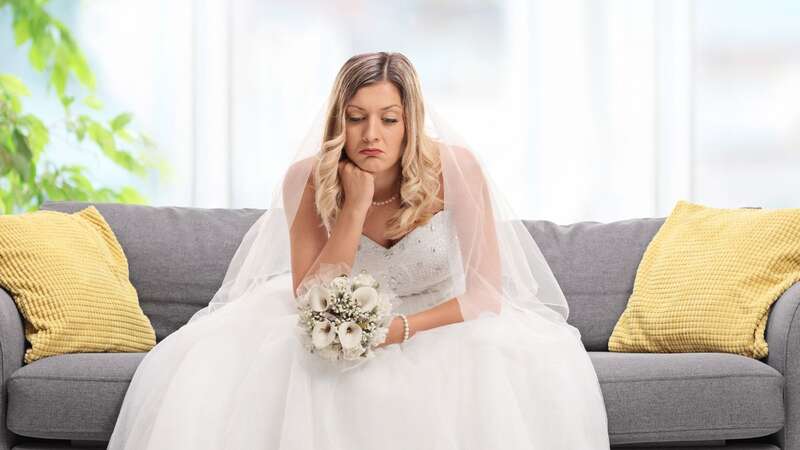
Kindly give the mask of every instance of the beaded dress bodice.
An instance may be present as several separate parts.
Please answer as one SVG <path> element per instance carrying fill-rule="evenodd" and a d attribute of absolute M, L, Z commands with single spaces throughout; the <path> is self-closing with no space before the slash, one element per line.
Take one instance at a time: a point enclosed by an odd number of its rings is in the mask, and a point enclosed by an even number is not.
<path fill-rule="evenodd" d="M 391 290 L 397 297 L 392 300 L 394 313 L 411 314 L 430 308 L 453 297 L 457 290 L 454 284 L 450 268 L 450 259 L 457 256 L 460 261 L 458 240 L 452 224 L 449 210 L 441 210 L 432 216 L 427 223 L 414 229 L 389 248 L 385 248 L 365 235 L 361 235 L 353 267 L 353 275 L 364 270 L 371 274 L 381 283 L 381 287 Z"/>

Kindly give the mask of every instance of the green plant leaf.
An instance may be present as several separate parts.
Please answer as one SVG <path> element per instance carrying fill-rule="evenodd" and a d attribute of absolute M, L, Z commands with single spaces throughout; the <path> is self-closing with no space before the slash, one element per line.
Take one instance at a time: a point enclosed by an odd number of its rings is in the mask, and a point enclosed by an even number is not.
<path fill-rule="evenodd" d="M 103 153 L 119 166 L 133 173 L 138 176 L 142 177 L 146 175 L 146 168 L 141 164 L 137 160 L 130 152 L 118 149 L 112 133 L 107 130 L 100 124 L 96 122 L 91 122 L 88 127 L 89 134 L 98 145 Z"/>
<path fill-rule="evenodd" d="M 93 95 L 89 95 L 83 99 L 83 103 L 95 110 L 101 110 L 103 107 L 103 103 L 97 97 Z"/>
<path fill-rule="evenodd" d="M 57 179 L 59 174 L 58 171 L 53 171 L 47 170 L 40 176 L 39 184 L 44 192 L 48 200 L 64 200 L 63 192 L 57 184 Z"/>
<path fill-rule="evenodd" d="M 113 131 L 116 132 L 123 129 L 130 122 L 132 118 L 132 114 L 128 113 L 121 113 L 111 120 L 110 124 Z"/>
<path fill-rule="evenodd" d="M 126 130 L 121 128 L 115 131 L 116 136 L 120 138 L 123 142 L 129 143 L 133 143 L 134 139 L 132 135 L 127 132 Z"/>
<path fill-rule="evenodd" d="M 14 130 L 13 136 L 15 151 L 11 156 L 11 164 L 18 173 L 24 182 L 27 182 L 30 169 L 31 160 L 33 155 L 23 134 L 18 130 Z"/>
<path fill-rule="evenodd" d="M 146 169 L 135 157 L 132 153 L 124 150 L 117 150 L 117 151 L 106 153 L 106 156 L 110 157 L 119 166 L 124 168 L 138 177 L 144 177 L 147 173 Z"/>
<path fill-rule="evenodd" d="M 45 20 L 31 21 L 31 33 L 33 37 L 33 43 L 29 51 L 29 59 L 36 70 L 41 71 L 45 69 L 48 60 L 51 56 L 56 45 L 51 35 L 47 30 Z"/>
<path fill-rule="evenodd" d="M 86 62 L 85 58 L 74 40 L 68 28 L 60 21 L 53 18 L 52 23 L 59 35 L 61 43 L 57 53 L 63 53 L 57 57 L 63 59 L 63 63 L 72 71 L 79 82 L 93 92 L 95 88 L 95 82 L 94 77 Z"/>
<path fill-rule="evenodd" d="M 155 142 L 142 133 L 127 131 L 133 116 L 125 111 L 108 120 L 107 125 L 86 114 L 73 115 L 71 108 L 77 96 L 68 90 L 73 86 L 72 77 L 89 91 L 83 102 L 92 109 L 99 111 L 103 106 L 101 100 L 94 96 L 95 79 L 84 55 L 69 29 L 59 20 L 46 11 L 48 0 L 0 0 L 0 9 L 9 4 L 13 17 L 12 25 L 15 44 L 17 48 L 30 41 L 27 55 L 31 66 L 39 72 L 46 72 L 46 87 L 54 90 L 66 116 L 58 122 L 66 124 L 66 130 L 83 142 L 87 134 L 100 149 L 103 156 L 137 176 L 144 177 L 153 165 L 148 155 L 137 154 L 117 146 L 121 141 L 149 151 L 156 149 Z M 80 165 L 57 165 L 39 156 L 46 151 L 50 138 L 48 127 L 35 114 L 24 114 L 22 97 L 31 94 L 22 81 L 10 74 L 0 76 L 0 210 L 7 212 L 34 210 L 45 200 L 94 200 L 145 203 L 143 196 L 130 186 L 117 189 L 92 186 L 90 173 Z"/>
<path fill-rule="evenodd" d="M 31 36 L 28 27 L 28 22 L 25 20 L 15 20 L 13 26 L 14 27 L 15 45 L 19 46 L 27 41 Z"/>
<path fill-rule="evenodd" d="M 116 151 L 116 145 L 112 134 L 100 124 L 92 120 L 88 124 L 87 128 L 90 136 L 101 148 L 104 152 L 109 151 Z"/>
<path fill-rule="evenodd" d="M 79 143 L 83 141 L 85 137 L 86 129 L 84 126 L 80 125 L 73 131 L 78 139 Z"/>
<path fill-rule="evenodd" d="M 91 183 L 82 172 L 73 173 L 71 178 L 74 182 L 77 188 L 81 190 L 86 193 L 90 193 L 94 191 L 94 188 Z"/>
<path fill-rule="evenodd" d="M 14 198 L 9 195 L 4 195 L 3 199 L 4 211 L 5 214 L 10 214 L 14 212 L 13 208 L 14 204 Z"/>
<path fill-rule="evenodd" d="M 0 147 L 0 177 L 6 176 L 12 169 L 12 162 L 11 153 L 4 148 Z"/>
<path fill-rule="evenodd" d="M 50 79 L 51 84 L 54 86 L 59 97 L 63 97 L 66 86 L 67 77 L 67 73 L 65 68 L 62 64 L 57 64 L 53 66 Z"/>
<path fill-rule="evenodd" d="M 7 91 L 12 95 L 21 96 L 29 96 L 30 92 L 27 87 L 21 79 L 13 75 L 9 74 L 0 74 L 0 86 Z"/>
<path fill-rule="evenodd" d="M 60 100 L 64 108 L 67 109 L 74 103 L 75 99 L 73 96 L 67 95 L 65 94 L 64 96 L 60 97 Z"/>
<path fill-rule="evenodd" d="M 72 63 L 72 67 L 77 79 L 90 90 L 95 90 L 95 79 L 84 57 L 79 53 L 73 54 Z"/>
<path fill-rule="evenodd" d="M 22 110 L 22 103 L 18 96 L 11 96 L 10 99 L 11 109 L 15 114 L 19 114 Z"/>
<path fill-rule="evenodd" d="M 46 66 L 47 62 L 46 56 L 45 56 L 37 45 L 32 45 L 29 49 L 28 53 L 28 57 L 31 64 L 36 70 L 40 72 L 43 71 Z"/>
<path fill-rule="evenodd" d="M 93 201 L 110 202 L 115 202 L 118 197 L 115 191 L 111 189 L 106 187 L 102 187 L 94 191 L 92 197 Z"/>
<path fill-rule="evenodd" d="M 29 129 L 29 140 L 30 147 L 33 153 L 33 160 L 36 161 L 41 153 L 44 149 L 45 145 L 49 143 L 49 131 L 41 121 L 39 118 L 29 114 L 22 118 L 22 121 L 28 125 Z"/>

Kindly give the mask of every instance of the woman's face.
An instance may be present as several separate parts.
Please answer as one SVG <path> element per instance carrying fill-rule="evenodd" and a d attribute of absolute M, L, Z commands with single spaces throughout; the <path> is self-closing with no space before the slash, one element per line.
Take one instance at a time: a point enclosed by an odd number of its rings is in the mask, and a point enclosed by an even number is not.
<path fill-rule="evenodd" d="M 359 88 L 351 100 L 345 106 L 345 152 L 348 158 L 364 171 L 375 173 L 387 170 L 395 165 L 401 159 L 405 133 L 401 96 L 396 86 L 387 80 Z M 369 148 L 377 149 L 377 152 L 366 153 L 362 151 Z"/>

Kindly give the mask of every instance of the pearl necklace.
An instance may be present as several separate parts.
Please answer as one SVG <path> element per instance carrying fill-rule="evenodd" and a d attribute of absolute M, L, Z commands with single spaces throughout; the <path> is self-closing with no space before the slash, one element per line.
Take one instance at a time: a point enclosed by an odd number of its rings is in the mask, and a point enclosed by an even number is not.
<path fill-rule="evenodd" d="M 391 202 L 396 198 L 396 194 L 395 194 L 387 200 L 383 201 L 375 202 L 377 201 L 372 201 L 372 205 L 375 206 L 381 206 L 387 204 Z"/>

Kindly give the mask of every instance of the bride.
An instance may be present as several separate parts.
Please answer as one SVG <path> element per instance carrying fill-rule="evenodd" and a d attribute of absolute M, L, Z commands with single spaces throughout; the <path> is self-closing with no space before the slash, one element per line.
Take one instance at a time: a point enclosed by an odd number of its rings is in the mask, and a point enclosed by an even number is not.
<path fill-rule="evenodd" d="M 182 327 L 164 339 L 146 355 L 130 383 L 108 449 L 314 449 L 337 450 L 380 449 L 609 449 L 606 412 L 600 386 L 577 329 L 567 323 L 568 304 L 541 252 L 523 223 L 505 204 L 474 153 L 424 104 L 416 71 L 403 54 L 379 52 L 352 56 L 340 69 L 327 102 L 275 193 L 270 207 L 246 233 L 214 298 Z M 298 336 L 295 300 L 309 283 L 331 266 L 347 268 L 353 274 L 367 271 L 393 293 L 393 315 L 386 339 L 366 362 L 345 369 L 308 351 Z"/>

